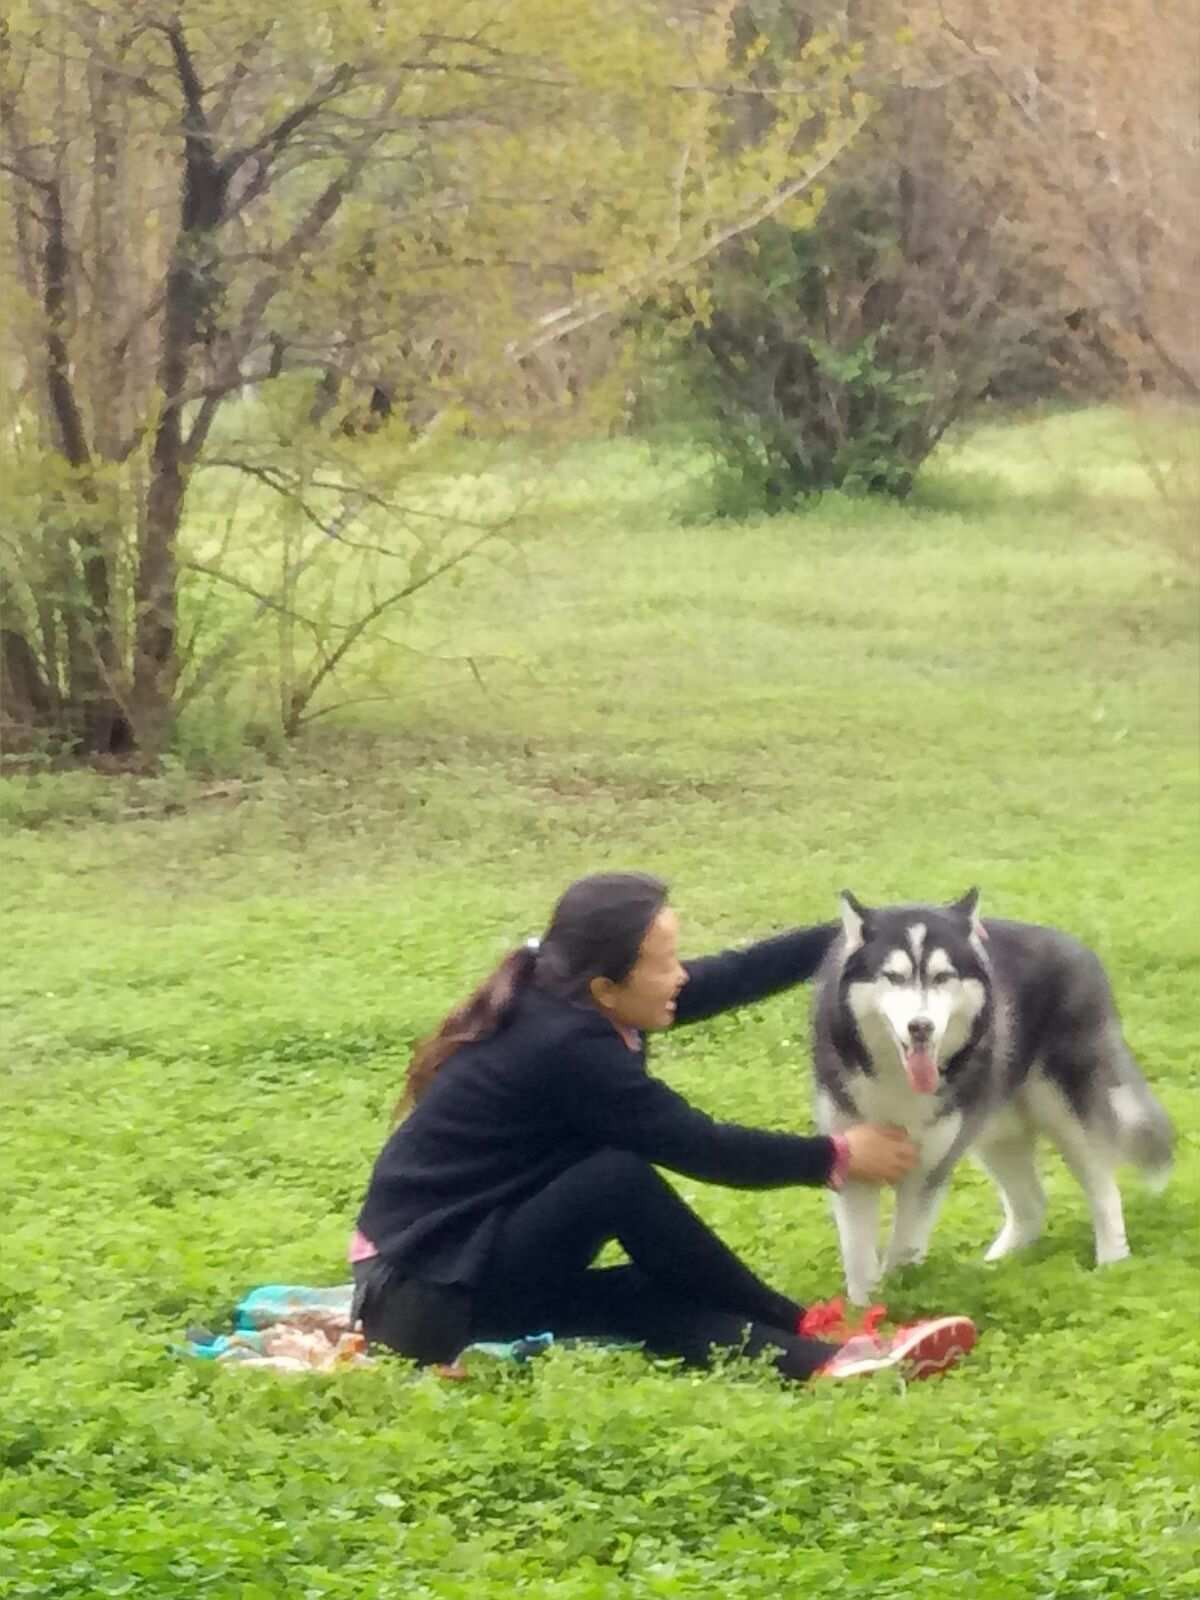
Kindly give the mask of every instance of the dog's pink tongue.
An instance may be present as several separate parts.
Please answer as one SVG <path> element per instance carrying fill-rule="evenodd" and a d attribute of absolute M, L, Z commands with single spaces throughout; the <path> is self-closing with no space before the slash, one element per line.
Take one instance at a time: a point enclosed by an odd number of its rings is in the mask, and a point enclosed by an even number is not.
<path fill-rule="evenodd" d="M 905 1052 L 905 1065 L 912 1087 L 917 1093 L 928 1094 L 936 1092 L 938 1085 L 938 1073 L 936 1063 L 928 1051 L 918 1047 Z"/>

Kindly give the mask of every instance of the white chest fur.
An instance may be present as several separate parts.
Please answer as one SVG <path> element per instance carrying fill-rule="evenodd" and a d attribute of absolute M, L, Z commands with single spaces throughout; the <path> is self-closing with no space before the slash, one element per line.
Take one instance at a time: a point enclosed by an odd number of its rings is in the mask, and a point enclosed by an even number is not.
<path fill-rule="evenodd" d="M 856 1084 L 853 1095 L 858 1113 L 857 1119 L 841 1117 L 842 1127 L 854 1121 L 904 1128 L 919 1152 L 918 1171 L 926 1174 L 939 1165 L 952 1146 L 961 1128 L 961 1114 L 940 1115 L 939 1096 L 915 1093 L 907 1083 L 885 1077 L 866 1080 Z"/>
<path fill-rule="evenodd" d="M 939 1096 L 915 1093 L 901 1068 L 894 1073 L 886 1067 L 874 1077 L 856 1076 L 852 1090 L 845 1084 L 855 1107 L 853 1114 L 835 1105 L 825 1096 L 818 1097 L 818 1122 L 827 1132 L 839 1131 L 860 1122 L 904 1127 L 919 1152 L 916 1167 L 897 1186 L 892 1232 L 884 1264 L 884 1270 L 923 1259 L 941 1191 L 940 1172 L 931 1189 L 926 1180 L 940 1168 L 962 1130 L 961 1114 L 939 1115 Z M 876 1184 L 850 1183 L 832 1197 L 841 1245 L 848 1294 L 853 1304 L 865 1304 L 881 1274 L 877 1245 L 881 1189 Z"/>
<path fill-rule="evenodd" d="M 919 1144 L 935 1127 L 938 1117 L 939 1100 L 937 1095 L 917 1094 L 900 1074 L 864 1078 L 855 1084 L 852 1096 L 861 1121 L 901 1127 Z"/>

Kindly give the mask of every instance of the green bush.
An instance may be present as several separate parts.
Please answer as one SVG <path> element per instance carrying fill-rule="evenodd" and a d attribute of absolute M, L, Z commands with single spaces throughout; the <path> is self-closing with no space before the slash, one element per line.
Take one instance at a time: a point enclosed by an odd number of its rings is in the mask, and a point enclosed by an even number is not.
<path fill-rule="evenodd" d="M 74 770 L 61 772 L 14 773 L 0 778 L 0 829 L 37 829 L 49 825 L 114 819 L 120 811 L 123 795 L 88 771 Z"/>
<path fill-rule="evenodd" d="M 1049 265 L 1034 221 L 1013 213 L 1001 176 L 980 177 L 955 143 L 950 110 L 925 97 L 897 97 L 835 170 L 829 194 L 815 196 L 815 210 L 801 219 L 773 220 L 724 246 L 695 283 L 651 311 L 645 325 L 648 354 L 666 373 L 648 378 L 643 414 L 699 426 L 713 454 L 712 501 L 718 514 L 783 511 L 827 489 L 906 497 L 922 464 L 950 426 L 988 397 L 1025 400 L 1059 394 L 1085 377 L 1091 393 L 1116 380 L 1115 367 L 1104 365 L 1087 317 L 1073 304 L 1059 271 Z"/>
<path fill-rule="evenodd" d="M 791 509 L 804 498 L 830 490 L 907 495 L 917 468 L 934 444 L 928 375 L 905 361 L 888 324 L 846 333 L 830 327 L 830 270 L 819 232 L 770 227 L 724 256 L 701 296 L 678 300 L 670 310 L 677 327 L 665 329 L 666 383 L 660 386 L 660 411 L 691 423 L 711 451 L 714 464 L 710 489 L 715 513 L 724 517 Z"/>

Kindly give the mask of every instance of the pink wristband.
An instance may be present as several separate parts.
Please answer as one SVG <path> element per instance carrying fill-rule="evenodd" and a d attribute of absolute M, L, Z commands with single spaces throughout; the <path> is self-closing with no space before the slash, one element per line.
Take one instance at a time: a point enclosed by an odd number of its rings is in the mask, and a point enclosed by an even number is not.
<path fill-rule="evenodd" d="M 848 1175 L 851 1156 L 849 1141 L 844 1135 L 836 1134 L 830 1136 L 834 1147 L 834 1158 L 827 1181 L 827 1186 L 835 1190 L 840 1189 L 844 1184 Z"/>

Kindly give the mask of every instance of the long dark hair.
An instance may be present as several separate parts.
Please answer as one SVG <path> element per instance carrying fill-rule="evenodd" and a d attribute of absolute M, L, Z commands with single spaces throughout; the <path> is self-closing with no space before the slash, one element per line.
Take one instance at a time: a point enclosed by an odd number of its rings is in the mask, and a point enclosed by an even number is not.
<path fill-rule="evenodd" d="M 406 1090 L 394 1113 L 397 1119 L 424 1095 L 441 1066 L 462 1046 L 489 1038 L 507 1024 L 522 992 L 530 985 L 567 1000 L 587 1001 L 591 980 L 601 975 L 619 984 L 634 967 L 645 934 L 667 901 L 667 885 L 652 876 L 633 872 L 590 875 L 573 883 L 559 899 L 544 937 L 510 951 L 487 979 L 445 1017 L 439 1028 L 415 1047 L 407 1072 Z"/>

